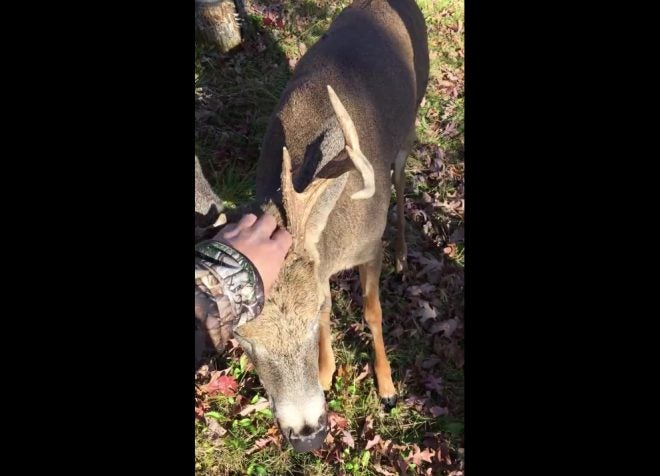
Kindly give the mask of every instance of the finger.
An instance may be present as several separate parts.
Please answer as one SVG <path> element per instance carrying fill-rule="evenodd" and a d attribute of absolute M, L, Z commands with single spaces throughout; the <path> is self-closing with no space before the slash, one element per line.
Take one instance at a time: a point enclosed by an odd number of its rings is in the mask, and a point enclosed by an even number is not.
<path fill-rule="evenodd" d="M 238 224 L 238 228 L 241 229 L 246 229 L 254 225 L 257 220 L 257 216 L 254 214 L 250 213 L 245 215 L 239 220 Z"/>
<path fill-rule="evenodd" d="M 267 236 L 270 237 L 277 226 L 277 223 L 274 217 L 268 214 L 264 214 L 258 219 L 254 225 L 255 230 L 263 236 Z"/>
<path fill-rule="evenodd" d="M 235 237 L 240 230 L 239 229 L 236 223 L 232 223 L 225 226 L 215 235 L 214 239 L 218 240 L 229 239 Z"/>
<path fill-rule="evenodd" d="M 272 235 L 272 240 L 275 241 L 279 248 L 286 254 L 290 248 L 292 244 L 292 237 L 290 233 L 286 229 L 282 228 L 278 228 Z"/>
<path fill-rule="evenodd" d="M 236 223 L 229 224 L 224 227 L 218 236 L 219 238 L 228 240 L 233 239 L 237 237 L 241 230 L 246 229 L 250 227 L 255 223 L 257 219 L 256 215 L 252 214 L 246 214 Z"/>

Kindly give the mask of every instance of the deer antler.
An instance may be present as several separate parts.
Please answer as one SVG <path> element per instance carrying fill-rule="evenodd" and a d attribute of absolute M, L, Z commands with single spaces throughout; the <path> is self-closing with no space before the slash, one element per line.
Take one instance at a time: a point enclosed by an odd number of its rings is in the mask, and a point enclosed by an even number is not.
<path fill-rule="evenodd" d="M 363 189 L 355 193 L 350 197 L 353 199 L 364 199 L 372 197 L 375 192 L 375 181 L 373 168 L 360 149 L 359 140 L 355 126 L 350 116 L 331 86 L 327 86 L 330 101 L 345 138 L 346 144 L 346 150 L 351 160 L 361 175 L 364 185 Z"/>
<path fill-rule="evenodd" d="M 315 203 L 330 183 L 330 179 L 317 178 L 311 182 L 304 192 L 300 193 L 295 191 L 293 184 L 291 169 L 291 159 L 287 148 L 283 146 L 283 164 L 281 176 L 282 190 L 282 196 L 289 226 L 289 232 L 292 234 L 294 242 L 294 248 L 304 243 L 304 233 L 307 221 Z"/>
<path fill-rule="evenodd" d="M 303 192 L 299 193 L 294 190 L 291 167 L 291 158 L 287 148 L 283 146 L 283 163 L 281 175 L 282 196 L 290 232 L 294 241 L 294 248 L 305 248 L 305 236 L 308 226 L 308 221 L 316 203 L 333 180 L 329 178 L 315 177 Z M 345 138 L 347 152 L 350 159 L 361 175 L 364 185 L 362 189 L 352 194 L 351 199 L 364 199 L 372 197 L 375 192 L 375 181 L 373 168 L 360 149 L 358 135 L 352 119 L 332 88 L 328 85 L 329 98 Z M 324 218 L 327 219 L 327 212 Z"/>

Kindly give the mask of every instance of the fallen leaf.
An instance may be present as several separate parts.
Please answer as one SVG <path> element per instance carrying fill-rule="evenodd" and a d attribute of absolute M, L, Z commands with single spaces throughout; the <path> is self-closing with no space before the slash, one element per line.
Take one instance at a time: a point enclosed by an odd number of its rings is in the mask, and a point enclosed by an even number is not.
<path fill-rule="evenodd" d="M 373 464 L 373 467 L 375 471 L 379 474 L 386 476 L 396 476 L 396 473 L 385 470 L 380 464 Z"/>
<path fill-rule="evenodd" d="M 424 384 L 427 389 L 437 391 L 438 393 L 442 393 L 442 377 L 436 377 L 431 374 L 427 374 L 424 380 Z"/>
<path fill-rule="evenodd" d="M 412 285 L 414 286 L 409 286 L 407 290 L 405 291 L 411 296 L 418 296 L 422 294 L 422 291 L 421 286 L 417 285 Z"/>
<path fill-rule="evenodd" d="M 366 363 L 364 367 L 362 372 L 356 377 L 356 381 L 358 382 L 362 380 L 368 376 L 370 374 L 370 370 L 369 363 Z"/>
<path fill-rule="evenodd" d="M 448 338 L 452 335 L 457 328 L 459 323 L 457 318 L 451 318 L 435 324 L 429 329 L 430 334 L 435 334 L 439 332 L 444 332 L 444 336 Z"/>
<path fill-rule="evenodd" d="M 425 450 L 420 453 L 419 452 L 419 457 L 423 460 L 421 461 L 425 461 L 428 463 L 432 463 L 433 461 L 431 458 L 436 455 L 434 450 L 427 448 Z"/>
<path fill-rule="evenodd" d="M 206 419 L 208 430 L 212 438 L 218 438 L 224 436 L 228 431 L 223 427 L 220 424 L 215 418 L 208 418 Z"/>
<path fill-rule="evenodd" d="M 432 356 L 422 361 L 421 367 L 426 370 L 433 368 L 438 363 L 442 362 L 442 360 L 436 356 Z"/>
<path fill-rule="evenodd" d="M 326 445 L 328 446 L 334 443 L 334 437 L 332 433 L 330 432 L 328 432 L 325 439 L 324 440 L 324 445 Z"/>
<path fill-rule="evenodd" d="M 383 440 L 379 434 L 376 434 L 373 439 L 367 441 L 367 443 L 365 447 L 365 450 L 369 450 L 370 449 L 377 444 Z"/>
<path fill-rule="evenodd" d="M 195 408 L 195 414 L 199 419 L 204 420 L 205 415 L 206 411 L 208 411 L 209 407 L 207 403 L 205 402 L 198 402 Z"/>
<path fill-rule="evenodd" d="M 426 397 L 422 397 L 415 395 L 411 395 L 403 401 L 409 406 L 414 408 L 419 411 L 423 408 L 428 399 Z"/>
<path fill-rule="evenodd" d="M 328 412 L 328 420 L 330 424 L 331 429 L 335 429 L 335 426 L 340 429 L 345 429 L 347 426 L 347 419 L 339 415 L 333 411 Z"/>
<path fill-rule="evenodd" d="M 429 462 L 427 463 L 432 463 L 432 458 L 435 454 L 434 450 L 425 449 L 424 451 L 420 451 L 420 449 L 417 445 L 413 445 L 414 450 L 411 456 L 408 456 L 415 465 L 420 465 L 422 461 Z"/>
<path fill-rule="evenodd" d="M 364 439 L 367 434 L 372 430 L 373 430 L 373 418 L 371 415 L 367 415 L 366 419 L 365 417 L 365 422 L 361 431 L 360 435 L 360 439 Z"/>
<path fill-rule="evenodd" d="M 270 437 L 265 437 L 267 438 L 261 438 L 256 441 L 253 447 L 246 451 L 246 454 L 249 455 L 265 447 L 273 441 L 274 440 Z"/>
<path fill-rule="evenodd" d="M 419 316 L 421 317 L 420 322 L 423 323 L 429 319 L 435 319 L 437 316 L 435 309 L 431 306 L 429 302 L 421 299 L 419 301 Z"/>
<path fill-rule="evenodd" d="M 399 471 L 400 474 L 407 474 L 407 471 L 408 465 L 401 455 L 400 454 L 396 454 L 395 461 L 396 466 Z"/>
<path fill-rule="evenodd" d="M 237 391 L 237 383 L 233 376 L 221 375 L 219 371 L 214 371 L 208 384 L 199 386 L 201 394 L 205 393 L 211 396 L 219 393 L 225 396 L 235 396 Z"/>
<path fill-rule="evenodd" d="M 354 440 L 352 436 L 349 431 L 343 430 L 342 431 L 343 435 L 344 435 L 341 439 L 341 441 L 347 444 L 350 448 L 354 448 Z"/>

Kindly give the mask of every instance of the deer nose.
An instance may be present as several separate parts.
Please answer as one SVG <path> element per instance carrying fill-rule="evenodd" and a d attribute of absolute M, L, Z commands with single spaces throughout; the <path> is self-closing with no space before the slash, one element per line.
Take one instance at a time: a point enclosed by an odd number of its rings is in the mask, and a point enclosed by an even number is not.
<path fill-rule="evenodd" d="M 289 441 L 296 452 L 308 452 L 316 450 L 322 446 L 328 432 L 328 425 L 324 422 L 321 426 L 315 427 L 305 425 L 300 432 L 296 434 L 292 432 L 289 437 Z"/>
<path fill-rule="evenodd" d="M 295 451 L 300 452 L 306 452 L 313 451 L 321 447 L 329 430 L 326 413 L 324 412 L 315 423 L 311 424 L 306 423 L 301 429 L 296 431 L 292 428 L 283 427 L 278 418 L 277 422 L 280 429 Z"/>

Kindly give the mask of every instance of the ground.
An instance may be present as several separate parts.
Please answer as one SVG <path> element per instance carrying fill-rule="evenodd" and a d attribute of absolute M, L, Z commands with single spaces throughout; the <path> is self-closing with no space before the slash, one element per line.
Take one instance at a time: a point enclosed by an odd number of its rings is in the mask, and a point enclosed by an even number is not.
<path fill-rule="evenodd" d="M 358 270 L 345 271 L 332 280 L 333 342 L 338 368 L 332 390 L 327 394 L 332 430 L 322 449 L 310 454 L 297 454 L 283 442 L 275 428 L 259 380 L 240 348 L 231 342 L 226 353 L 197 373 L 196 442 L 196 472 L 201 475 L 240 474 L 420 474 L 463 475 L 463 193 L 463 3 L 459 0 L 418 0 L 427 21 L 431 62 L 431 79 L 417 121 L 417 139 L 407 163 L 405 194 L 409 269 L 401 276 L 393 270 L 394 203 L 392 199 L 391 224 L 384 238 L 385 260 L 381 282 L 384 336 L 400 401 L 389 413 L 381 407 L 373 378 L 371 336 L 362 316 Z M 242 50 L 223 57 L 209 45 L 196 44 L 196 151 L 217 193 L 229 208 L 253 197 L 255 166 L 267 121 L 297 60 L 325 31 L 335 16 L 349 3 L 344 0 L 282 1 L 245 0 L 245 38 Z"/>

